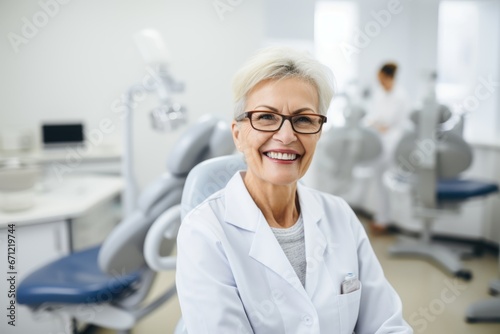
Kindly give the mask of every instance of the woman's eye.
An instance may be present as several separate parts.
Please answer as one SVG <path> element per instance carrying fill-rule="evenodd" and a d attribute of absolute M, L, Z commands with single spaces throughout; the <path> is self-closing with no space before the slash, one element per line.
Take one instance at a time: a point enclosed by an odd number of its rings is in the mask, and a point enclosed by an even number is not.
<path fill-rule="evenodd" d="M 299 116 L 297 117 L 296 117 L 294 122 L 297 123 L 307 124 L 311 124 L 313 122 L 311 118 L 307 116 Z"/>
<path fill-rule="evenodd" d="M 270 113 L 259 113 L 258 117 L 256 118 L 259 120 L 276 120 L 277 118 L 274 114 Z"/>

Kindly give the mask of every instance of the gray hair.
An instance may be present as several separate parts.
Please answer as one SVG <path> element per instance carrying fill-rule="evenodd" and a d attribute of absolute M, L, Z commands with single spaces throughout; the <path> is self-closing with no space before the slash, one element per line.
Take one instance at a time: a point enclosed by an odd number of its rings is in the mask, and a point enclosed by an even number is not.
<path fill-rule="evenodd" d="M 318 94 L 319 108 L 318 112 L 322 115 L 326 115 L 329 106 L 334 92 L 334 87 L 333 74 L 329 68 L 310 56 L 308 53 L 285 47 L 271 47 L 260 50 L 235 74 L 233 81 L 234 115 L 235 119 L 245 112 L 246 99 L 250 91 L 259 83 L 265 80 L 272 79 L 279 80 L 287 78 L 298 78 L 306 81 L 312 84 L 316 89 Z"/>

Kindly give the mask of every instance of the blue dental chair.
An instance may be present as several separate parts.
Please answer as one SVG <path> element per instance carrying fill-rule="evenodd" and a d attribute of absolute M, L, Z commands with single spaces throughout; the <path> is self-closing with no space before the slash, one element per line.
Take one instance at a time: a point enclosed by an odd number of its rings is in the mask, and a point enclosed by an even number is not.
<path fill-rule="evenodd" d="M 175 293 L 175 286 L 171 287 L 151 303 L 144 306 L 140 305 L 147 295 L 157 273 L 147 266 L 143 253 L 143 247 L 146 235 L 153 222 L 165 211 L 181 202 L 182 191 L 189 171 L 203 160 L 231 153 L 234 149 L 230 127 L 224 122 L 209 116 L 203 118 L 186 131 L 175 144 L 167 163 L 168 171 L 144 190 L 139 197 L 137 209 L 117 226 L 100 246 L 76 252 L 55 261 L 37 270 L 24 279 L 18 287 L 17 302 L 27 306 L 35 312 L 49 312 L 53 316 L 69 317 L 79 322 L 116 330 L 122 333 L 129 333 L 135 323 L 161 305 Z M 174 249 L 175 240 L 165 240 L 160 246 L 162 255 L 170 253 Z M 75 324 L 71 322 L 67 332 L 76 332 Z"/>
<path fill-rule="evenodd" d="M 242 156 L 238 154 L 220 157 L 204 161 L 192 169 L 187 178 L 182 197 L 182 201 L 180 205 L 173 207 L 165 212 L 151 227 L 148 232 L 144 246 L 144 254 L 149 267 L 157 271 L 162 271 L 175 270 L 175 258 L 171 257 L 162 257 L 160 247 L 163 240 L 170 240 L 176 237 L 182 219 L 186 214 L 212 194 L 225 187 L 226 184 L 237 171 L 246 169 L 246 165 Z M 179 334 L 186 333 L 182 318 L 177 325 L 174 333 Z"/>
<path fill-rule="evenodd" d="M 396 148 L 395 157 L 399 167 L 395 174 L 407 180 L 412 185 L 415 216 L 423 221 L 423 227 L 419 240 L 406 239 L 402 238 L 398 243 L 390 248 L 389 252 L 393 255 L 421 256 L 433 261 L 455 276 L 467 280 L 472 279 L 472 272 L 465 268 L 462 264 L 459 256 L 446 247 L 432 242 L 431 229 L 435 219 L 444 214 L 457 213 L 460 208 L 460 204 L 468 200 L 487 196 L 498 192 L 498 185 L 490 181 L 460 178 L 460 174 L 470 166 L 472 161 L 472 151 L 470 147 L 463 139 L 460 132 L 451 127 L 447 129 L 444 125 L 451 117 L 449 110 L 437 104 L 433 90 L 423 104 L 423 108 L 412 116 L 415 123 L 415 131 L 406 133 Z"/>

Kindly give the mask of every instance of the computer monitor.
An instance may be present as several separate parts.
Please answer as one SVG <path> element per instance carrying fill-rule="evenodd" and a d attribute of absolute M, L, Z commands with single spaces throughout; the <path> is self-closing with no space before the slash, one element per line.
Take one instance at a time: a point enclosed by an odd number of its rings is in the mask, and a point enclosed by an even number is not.
<path fill-rule="evenodd" d="M 83 145 L 84 141 L 84 127 L 82 123 L 78 123 L 48 123 L 42 124 L 42 141 L 44 148 L 67 146 L 68 145 L 74 146 L 75 145 Z"/>

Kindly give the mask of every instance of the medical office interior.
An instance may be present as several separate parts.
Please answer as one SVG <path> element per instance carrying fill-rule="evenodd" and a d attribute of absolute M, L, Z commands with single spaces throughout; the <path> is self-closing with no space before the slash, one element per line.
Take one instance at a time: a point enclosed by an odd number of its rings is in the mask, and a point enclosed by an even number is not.
<path fill-rule="evenodd" d="M 178 333 L 181 314 L 174 287 L 176 228 L 168 223 L 180 221 L 182 192 L 189 171 L 202 160 L 235 153 L 229 129 L 232 118 L 231 80 L 235 71 L 258 49 L 279 44 L 308 51 L 333 70 L 337 87 L 311 168 L 301 182 L 342 197 L 355 209 L 364 225 L 388 279 L 402 298 L 404 317 L 417 333 L 500 333 L 500 264 L 498 254 L 500 239 L 500 19 L 500 0 L 300 0 L 188 0 L 107 1 L 51 0 L 1 1 L 0 6 L 0 102 L 0 163 L 1 333 Z M 386 63 L 398 64 L 394 86 L 404 99 L 403 118 L 386 168 L 379 168 L 387 147 L 382 134 L 367 121 L 374 115 L 377 94 L 384 94 L 378 79 L 379 68 Z M 380 214 L 385 219 L 383 229 L 372 229 Z"/>

